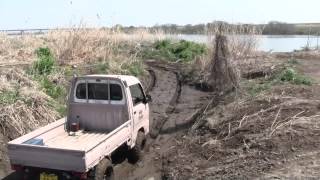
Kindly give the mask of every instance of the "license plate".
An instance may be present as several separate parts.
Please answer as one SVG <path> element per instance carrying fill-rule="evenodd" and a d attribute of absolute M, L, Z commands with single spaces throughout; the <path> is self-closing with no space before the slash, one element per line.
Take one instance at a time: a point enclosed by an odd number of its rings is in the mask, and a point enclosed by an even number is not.
<path fill-rule="evenodd" d="M 58 180 L 58 176 L 54 174 L 42 173 L 40 175 L 40 180 Z"/>

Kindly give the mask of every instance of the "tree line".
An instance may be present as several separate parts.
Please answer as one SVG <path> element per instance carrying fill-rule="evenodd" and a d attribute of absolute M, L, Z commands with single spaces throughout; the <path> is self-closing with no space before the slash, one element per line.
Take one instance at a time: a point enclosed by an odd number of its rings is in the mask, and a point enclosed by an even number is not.
<path fill-rule="evenodd" d="M 191 25 L 191 24 L 184 25 L 170 24 L 155 25 L 151 27 L 148 27 L 148 29 L 155 32 L 160 31 L 171 34 L 205 34 L 209 31 L 218 27 L 222 25 L 228 29 L 232 29 L 233 31 L 239 29 L 239 32 L 244 34 L 249 30 L 254 28 L 255 30 L 264 35 L 320 35 L 320 23 L 308 24 L 292 24 L 283 22 L 273 21 L 266 24 L 230 24 L 226 22 L 220 21 L 216 21 L 211 23 Z M 138 28 L 146 28 L 144 27 L 139 27 L 129 26 L 125 27 L 120 25 L 117 25 L 113 27 L 129 33 L 132 32 Z"/>

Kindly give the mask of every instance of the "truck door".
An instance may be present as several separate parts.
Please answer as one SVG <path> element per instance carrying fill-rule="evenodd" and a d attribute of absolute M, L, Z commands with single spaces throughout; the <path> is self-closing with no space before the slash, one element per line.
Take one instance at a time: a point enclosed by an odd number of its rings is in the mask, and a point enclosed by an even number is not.
<path fill-rule="evenodd" d="M 136 131 L 143 126 L 144 127 L 148 126 L 149 112 L 149 107 L 147 102 L 146 101 L 146 97 L 143 91 L 142 86 L 138 83 L 139 84 L 132 85 L 128 88 L 130 88 L 131 98 L 132 96 L 133 109 L 134 131 Z"/>

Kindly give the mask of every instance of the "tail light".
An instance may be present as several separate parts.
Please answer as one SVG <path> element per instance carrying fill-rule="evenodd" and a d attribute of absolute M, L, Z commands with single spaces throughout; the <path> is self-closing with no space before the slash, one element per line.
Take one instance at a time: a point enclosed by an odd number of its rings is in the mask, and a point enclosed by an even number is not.
<path fill-rule="evenodd" d="M 72 172 L 72 175 L 81 179 L 82 180 L 86 180 L 88 177 L 86 172 L 82 173 L 84 172 Z"/>

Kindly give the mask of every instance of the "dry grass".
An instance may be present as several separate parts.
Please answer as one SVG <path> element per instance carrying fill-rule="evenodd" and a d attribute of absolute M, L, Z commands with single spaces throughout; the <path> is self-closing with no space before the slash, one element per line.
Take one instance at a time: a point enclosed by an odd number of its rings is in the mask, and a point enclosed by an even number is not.
<path fill-rule="evenodd" d="M 0 35 L 0 64 L 7 64 L 26 63 L 26 62 L 30 63 L 36 59 L 34 52 L 36 48 L 47 46 L 52 50 L 57 60 L 61 64 L 68 64 L 91 63 L 97 60 L 101 60 L 108 61 L 110 65 L 116 68 L 123 62 L 134 61 L 136 60 L 136 56 L 142 42 L 146 41 L 151 42 L 164 38 L 164 34 L 162 32 L 152 33 L 146 29 L 141 29 L 129 34 L 118 31 L 114 31 L 107 29 L 90 29 L 82 27 L 65 30 L 64 29 L 51 31 L 44 35 L 32 35 L 14 36 Z M 134 49 L 134 52 L 129 51 Z"/>
<path fill-rule="evenodd" d="M 0 133 L 11 139 L 24 134 L 35 128 L 42 126 L 57 119 L 59 115 L 55 110 L 51 103 L 53 100 L 41 90 L 39 82 L 36 82 L 22 70 L 18 69 L 17 65 L 24 64 L 30 64 L 37 59 L 35 50 L 41 47 L 48 47 L 53 53 L 58 65 L 65 65 L 80 64 L 86 68 L 99 61 L 104 63 L 113 73 L 120 72 L 124 72 L 122 64 L 129 65 L 140 60 L 136 57 L 142 42 L 151 42 L 165 38 L 161 32 L 155 33 L 151 33 L 146 29 L 139 29 L 132 33 L 128 34 L 119 31 L 115 31 L 107 29 L 90 29 L 83 27 L 78 28 L 55 30 L 43 35 L 8 36 L 4 34 L 0 34 L 0 109 Z M 66 84 L 64 68 L 47 76 L 49 81 L 64 85 Z M 16 67 L 12 68 L 7 68 L 8 65 L 15 65 Z"/>
<path fill-rule="evenodd" d="M 78 28 L 55 30 L 43 35 L 34 35 L 10 36 L 0 33 L 0 98 L 1 102 L 0 107 L 0 122 L 1 126 L 0 132 L 9 138 L 13 138 L 26 133 L 35 128 L 49 123 L 55 120 L 60 115 L 48 104 L 53 100 L 42 92 L 39 82 L 36 82 L 23 71 L 16 68 L 11 69 L 5 68 L 9 65 L 31 64 L 37 59 L 35 50 L 41 47 L 48 47 L 53 53 L 58 65 L 65 65 L 80 64 L 85 66 L 89 66 L 93 63 L 102 62 L 114 73 L 119 72 L 124 72 L 122 64 L 129 65 L 140 60 L 136 57 L 142 42 L 152 42 L 164 38 L 164 36 L 161 32 L 155 33 L 151 33 L 146 29 L 141 29 L 129 34 L 117 31 L 106 29 L 90 29 L 83 27 Z M 65 73 L 62 68 L 61 70 L 51 74 L 46 77 L 52 82 L 63 85 L 67 84 L 65 77 Z"/>
<path fill-rule="evenodd" d="M 12 139 L 24 134 L 40 126 L 46 125 L 50 122 L 52 122 L 58 118 L 58 113 L 48 103 L 51 99 L 44 93 L 40 91 L 36 83 L 29 79 L 25 73 L 21 70 L 6 69 L 2 69 L 0 77 L 1 88 L 0 89 L 0 97 L 1 101 L 0 106 L 0 125 L 1 123 L 0 131 L 6 138 Z"/>

